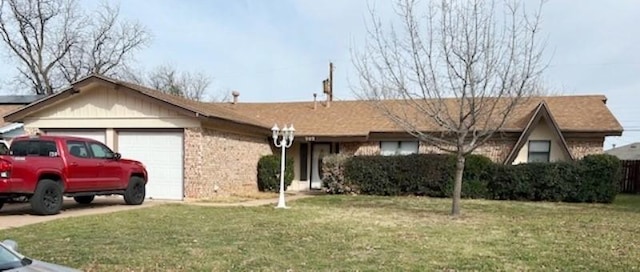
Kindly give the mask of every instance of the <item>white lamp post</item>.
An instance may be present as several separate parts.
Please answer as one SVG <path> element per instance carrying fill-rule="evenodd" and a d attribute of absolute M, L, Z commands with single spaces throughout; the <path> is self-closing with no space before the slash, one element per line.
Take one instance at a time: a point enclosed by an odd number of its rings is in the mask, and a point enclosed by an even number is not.
<path fill-rule="evenodd" d="M 285 149 L 291 147 L 294 137 L 294 128 L 292 124 L 290 127 L 285 126 L 281 131 L 275 123 L 272 129 L 272 135 L 275 146 L 281 148 L 281 161 L 280 178 L 280 182 L 279 199 L 276 208 L 288 208 L 285 204 L 284 190 L 285 162 Z M 279 142 L 278 139 L 280 134 L 282 134 L 282 138 Z"/>

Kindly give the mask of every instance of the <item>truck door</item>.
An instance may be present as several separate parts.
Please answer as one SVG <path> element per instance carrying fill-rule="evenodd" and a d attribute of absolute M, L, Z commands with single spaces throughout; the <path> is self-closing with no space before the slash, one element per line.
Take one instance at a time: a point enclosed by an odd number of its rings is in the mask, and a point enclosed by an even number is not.
<path fill-rule="evenodd" d="M 89 191 L 99 187 L 99 177 L 100 167 L 99 162 L 92 158 L 88 147 L 86 141 L 71 140 L 66 141 L 68 155 L 66 156 L 67 162 L 67 180 L 70 191 Z"/>

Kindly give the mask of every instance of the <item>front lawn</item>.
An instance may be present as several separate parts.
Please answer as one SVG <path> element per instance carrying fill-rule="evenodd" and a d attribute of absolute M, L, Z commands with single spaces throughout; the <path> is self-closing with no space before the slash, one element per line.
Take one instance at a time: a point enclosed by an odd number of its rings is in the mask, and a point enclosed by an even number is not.
<path fill-rule="evenodd" d="M 262 207 L 208 207 L 174 204 L 105 215 L 72 218 L 3 231 L 0 239 L 10 238 L 18 240 L 24 254 L 47 261 L 69 265 L 88 271 L 435 271 L 497 271 L 627 271 L 640 269 L 640 196 L 622 196 L 612 205 L 586 204 L 565 204 L 471 200 L 463 200 L 463 217 L 454 221 L 447 215 L 450 199 L 373 197 L 323 196 L 288 202 L 290 210 L 275 210 L 272 205 Z"/>

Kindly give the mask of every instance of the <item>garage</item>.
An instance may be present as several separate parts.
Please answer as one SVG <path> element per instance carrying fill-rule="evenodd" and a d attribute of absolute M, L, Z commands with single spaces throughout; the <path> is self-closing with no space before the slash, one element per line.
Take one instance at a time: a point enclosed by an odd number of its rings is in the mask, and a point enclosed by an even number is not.
<path fill-rule="evenodd" d="M 67 136 L 80 137 L 92 139 L 106 144 L 106 137 L 105 130 L 46 130 L 44 134 L 50 135 L 63 136 Z"/>
<path fill-rule="evenodd" d="M 183 200 L 183 135 L 182 131 L 119 131 L 117 138 L 118 152 L 125 158 L 141 161 L 146 167 L 148 174 L 147 197 L 155 199 L 178 200 Z"/>

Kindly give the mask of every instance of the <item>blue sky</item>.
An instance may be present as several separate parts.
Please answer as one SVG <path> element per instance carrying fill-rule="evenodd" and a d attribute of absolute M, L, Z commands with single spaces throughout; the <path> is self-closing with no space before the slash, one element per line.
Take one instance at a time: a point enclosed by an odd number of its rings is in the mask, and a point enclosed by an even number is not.
<path fill-rule="evenodd" d="M 240 101 L 289 101 L 312 100 L 312 94 L 316 91 L 321 99 L 321 81 L 327 77 L 329 61 L 335 64 L 334 84 L 335 99 L 353 99 L 347 80 L 356 78 L 350 57 L 350 48 L 363 43 L 367 0 L 328 0 L 322 1 L 300 0 L 214 0 L 206 1 L 184 0 L 128 0 L 120 2 L 122 18 L 138 20 L 149 28 L 153 35 L 152 44 L 137 56 L 137 64 L 145 69 L 161 64 L 168 64 L 186 71 L 203 71 L 213 78 L 212 93 L 240 91 Z M 633 95 L 640 90 L 640 19 L 640 1 L 630 0 L 603 1 L 599 0 L 549 0 L 544 7 L 542 31 L 548 38 L 547 53 L 552 65 L 546 72 L 547 84 L 557 92 L 564 94 L 605 94 L 608 98 L 608 105 L 625 128 L 624 137 L 612 137 L 607 140 L 605 148 L 610 148 L 613 143 L 620 145 L 640 140 L 640 97 Z M 371 1 L 386 18 L 392 19 L 391 1 L 381 0 Z M 6 78 L 13 75 L 14 70 L 5 65 L 0 71 L 0 76 Z M 97 0 L 82 0 L 82 4 L 89 9 L 95 7 Z"/>

